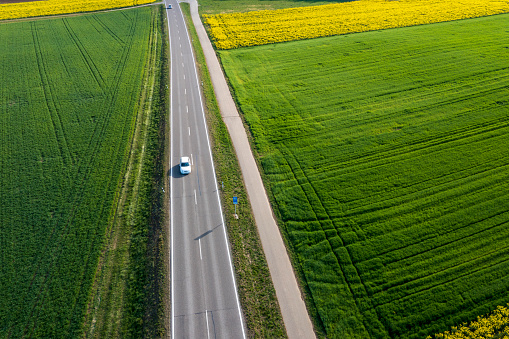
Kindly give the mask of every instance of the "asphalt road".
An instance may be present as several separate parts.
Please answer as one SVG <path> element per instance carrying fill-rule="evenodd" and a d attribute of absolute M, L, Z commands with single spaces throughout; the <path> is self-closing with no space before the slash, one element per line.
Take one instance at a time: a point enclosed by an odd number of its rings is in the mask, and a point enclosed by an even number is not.
<path fill-rule="evenodd" d="M 234 146 L 242 173 L 262 245 L 267 261 L 289 339 L 302 338 L 310 339 L 316 337 L 291 264 L 282 238 L 272 212 L 271 207 L 258 168 L 254 159 L 244 126 L 235 105 L 214 50 L 200 20 L 198 12 L 198 5 L 196 0 L 185 0 L 191 3 L 191 14 L 205 57 L 222 117 L 227 127 Z"/>
<path fill-rule="evenodd" d="M 175 0 L 165 0 L 166 6 L 171 5 L 173 9 L 166 9 L 169 29 L 171 62 L 171 123 L 170 188 L 171 284 L 171 338 L 246 338 L 233 269 L 217 185 L 195 64 L 189 37 L 180 8 Z M 180 174 L 178 165 L 180 156 L 189 156 L 192 161 L 192 173 L 184 176 Z"/>

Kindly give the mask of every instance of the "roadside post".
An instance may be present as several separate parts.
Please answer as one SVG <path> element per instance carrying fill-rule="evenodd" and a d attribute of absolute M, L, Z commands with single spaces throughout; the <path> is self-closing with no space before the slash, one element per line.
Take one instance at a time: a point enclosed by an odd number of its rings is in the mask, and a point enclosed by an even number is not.
<path fill-rule="evenodd" d="M 238 203 L 238 197 L 233 197 L 233 203 L 235 207 L 235 211 L 234 216 L 237 220 L 238 218 L 238 216 L 236 212 L 236 207 Z"/>

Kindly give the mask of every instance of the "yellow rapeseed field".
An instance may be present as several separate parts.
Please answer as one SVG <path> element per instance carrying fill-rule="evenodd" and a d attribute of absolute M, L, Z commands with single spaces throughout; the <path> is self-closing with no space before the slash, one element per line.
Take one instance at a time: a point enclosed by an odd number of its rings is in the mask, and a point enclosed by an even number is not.
<path fill-rule="evenodd" d="M 492 315 L 485 317 L 478 317 L 476 321 L 474 321 L 468 325 L 463 325 L 458 327 L 454 327 L 451 331 L 447 331 L 443 333 L 434 335 L 434 338 L 439 339 L 485 339 L 496 338 L 505 339 L 509 338 L 509 303 L 506 307 L 499 306 Z M 431 339 L 431 337 L 426 338 Z"/>
<path fill-rule="evenodd" d="M 45 1 L 40 1 L 13 3 L 0 5 L 0 20 L 21 18 L 71 13 L 84 12 L 124 7 L 154 2 L 154 0 L 47 0 Z"/>
<path fill-rule="evenodd" d="M 360 0 L 356 1 L 318 6 L 283 9 L 212 15 L 204 15 L 204 22 L 209 25 L 211 34 L 217 48 L 226 49 L 327 36 L 432 23 L 484 16 L 509 12 L 509 1 L 505 0 Z"/>

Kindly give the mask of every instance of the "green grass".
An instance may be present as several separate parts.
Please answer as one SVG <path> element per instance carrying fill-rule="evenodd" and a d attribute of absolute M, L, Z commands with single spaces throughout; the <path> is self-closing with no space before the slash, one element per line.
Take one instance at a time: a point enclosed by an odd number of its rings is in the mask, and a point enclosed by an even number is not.
<path fill-rule="evenodd" d="M 328 338 L 422 338 L 487 313 L 508 301 L 509 249 L 506 244 L 509 233 L 509 80 L 507 32 L 509 15 L 490 17 L 406 28 L 372 32 L 218 52 L 253 138 L 280 224 L 302 271 Z"/>
<path fill-rule="evenodd" d="M 223 211 L 227 227 L 228 237 L 231 244 L 232 258 L 234 264 L 240 300 L 249 338 L 283 338 L 287 337 L 279 306 L 259 237 L 257 229 L 248 200 L 237 158 L 226 127 L 222 120 L 200 43 L 190 17 L 189 4 L 183 3 L 181 5 L 184 14 L 196 57 L 198 70 L 202 84 L 201 90 L 204 96 L 204 107 L 210 134 L 216 174 L 220 186 Z M 238 219 L 233 218 L 234 210 L 232 199 L 233 195 L 239 198 L 237 209 Z"/>
<path fill-rule="evenodd" d="M 115 218 L 121 185 L 125 175 L 138 113 L 144 80 L 144 69 L 149 61 L 149 38 L 153 32 L 152 8 L 137 9 L 59 19 L 27 21 L 1 24 L 0 37 L 3 45 L 0 55 L 0 81 L 5 85 L 1 87 L 0 102 L 0 224 L 0 337 L 77 337 L 83 335 L 82 328 L 101 252 Z M 136 254 L 136 245 L 140 244 L 142 255 L 146 254 L 140 235 L 149 231 L 134 229 L 130 235 L 130 254 Z M 141 281 L 134 276 L 145 269 L 133 266 L 131 255 L 128 282 Z M 129 295 L 134 288 L 128 285 L 125 305 L 138 307 L 139 302 Z M 139 313 L 132 312 L 133 319 L 124 324 L 126 333 L 134 333 L 132 323 L 139 320 Z M 149 195 L 140 187 L 140 196 Z"/>
<path fill-rule="evenodd" d="M 199 2 L 200 6 L 199 8 L 200 14 L 212 14 L 236 12 L 242 12 L 262 10 L 271 10 L 288 8 L 312 6 L 323 5 L 327 4 L 354 1 L 356 0 L 335 0 L 331 1 L 315 0 L 201 0 Z"/>

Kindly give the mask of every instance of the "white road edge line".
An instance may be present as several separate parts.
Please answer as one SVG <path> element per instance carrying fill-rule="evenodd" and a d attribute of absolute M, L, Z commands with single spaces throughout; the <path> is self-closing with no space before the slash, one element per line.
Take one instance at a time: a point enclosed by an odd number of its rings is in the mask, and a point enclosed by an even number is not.
<path fill-rule="evenodd" d="M 172 118 L 173 112 L 173 102 L 174 104 L 173 95 L 173 67 L 174 63 L 171 63 L 172 65 L 170 69 L 170 129 L 171 136 L 170 143 L 170 212 L 170 269 L 171 273 L 170 277 L 171 283 L 170 289 L 171 289 L 170 297 L 171 309 L 171 317 L 170 321 L 171 327 L 171 338 L 175 338 L 174 303 L 174 276 L 175 278 L 174 269 L 174 247 L 173 216 L 174 215 L 173 210 L 173 176 L 171 163 L 173 158 L 173 144 L 172 139 L 174 135 L 173 130 Z M 170 22 L 168 14 L 166 18 L 168 29 L 169 44 L 170 52 L 172 49 L 172 44 Z M 171 53 L 170 56 L 171 59 Z"/>
<path fill-rule="evenodd" d="M 242 330 L 243 338 L 246 339 L 245 330 L 242 315 L 240 304 L 232 261 L 227 236 L 219 191 L 217 184 L 217 180 L 214 180 L 215 184 L 215 189 L 223 227 L 222 226 L 228 257 L 232 280 L 233 282 L 237 305 L 239 318 Z M 204 121 L 206 122 L 200 86 L 200 82 L 198 78 L 198 73 L 196 67 L 196 63 L 193 62 L 193 66 L 195 71 L 196 83 L 198 88 L 200 103 L 201 110 L 203 117 Z M 215 171 L 215 168 L 211 150 L 210 140 L 207 127 L 205 129 L 205 133 L 208 144 L 209 155 L 212 165 L 212 169 L 214 178 L 217 178 Z M 192 46 L 191 47 L 191 51 L 192 59 L 195 60 L 195 58 Z M 181 10 L 179 11 L 185 26 L 185 22 L 183 14 Z M 188 37 L 188 41 L 191 42 L 187 28 L 186 29 L 186 33 Z"/>
<path fill-rule="evenodd" d="M 205 310 L 206 321 L 207 329 L 207 338 L 210 339 L 209 329 L 208 316 L 207 310 Z"/>

